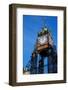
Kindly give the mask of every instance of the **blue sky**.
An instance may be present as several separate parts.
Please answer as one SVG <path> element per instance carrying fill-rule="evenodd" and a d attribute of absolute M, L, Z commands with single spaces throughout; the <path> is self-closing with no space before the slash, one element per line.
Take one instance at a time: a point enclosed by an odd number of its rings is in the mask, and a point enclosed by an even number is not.
<path fill-rule="evenodd" d="M 42 16 L 28 15 L 23 15 L 23 22 L 24 24 L 23 25 L 24 39 L 23 41 L 24 43 L 23 51 L 24 49 L 23 53 L 24 51 L 23 59 L 24 63 L 23 66 L 24 64 L 24 68 L 30 59 L 31 55 L 31 54 L 34 48 L 35 43 L 37 38 L 37 32 L 38 34 L 39 30 L 40 32 L 43 25 L 43 21 L 45 25 L 47 28 L 48 28 L 52 35 L 53 40 L 55 45 L 57 46 L 57 17 L 55 16 Z"/>

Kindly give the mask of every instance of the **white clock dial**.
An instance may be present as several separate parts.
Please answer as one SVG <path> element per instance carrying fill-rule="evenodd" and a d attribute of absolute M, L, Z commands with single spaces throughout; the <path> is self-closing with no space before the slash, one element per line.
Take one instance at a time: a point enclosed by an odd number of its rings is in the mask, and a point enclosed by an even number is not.
<path fill-rule="evenodd" d="M 38 38 L 38 42 L 41 44 L 43 44 L 47 42 L 47 35 L 43 36 L 42 36 Z"/>

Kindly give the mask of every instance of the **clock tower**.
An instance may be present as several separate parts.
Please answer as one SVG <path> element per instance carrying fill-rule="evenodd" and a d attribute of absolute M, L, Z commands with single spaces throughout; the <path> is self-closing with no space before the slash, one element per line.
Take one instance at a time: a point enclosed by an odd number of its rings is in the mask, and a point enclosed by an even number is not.
<path fill-rule="evenodd" d="M 48 71 L 48 73 L 56 73 L 57 71 L 57 53 L 55 52 L 53 47 L 54 47 L 53 39 L 52 38 L 51 34 L 48 30 L 47 27 L 43 27 L 45 28 L 42 28 L 41 32 L 38 33 L 37 43 L 36 44 L 36 48 L 37 54 L 39 54 L 41 58 L 40 58 L 39 62 L 39 66 L 38 70 L 39 68 L 39 73 L 44 73 L 45 65 L 44 63 L 45 61 L 46 56 L 48 59 L 47 63 L 48 61 L 48 67 L 47 65 Z M 55 65 L 54 66 L 54 64 L 55 64 Z M 45 72 L 46 74 L 46 71 Z"/>
<path fill-rule="evenodd" d="M 32 53 L 31 58 L 29 66 L 28 64 L 29 68 L 30 74 L 37 74 L 52 73 L 57 73 L 57 53 L 56 46 L 54 44 L 51 34 L 48 29 L 47 27 L 43 27 L 41 31 L 38 33 L 36 42 L 34 50 Z M 47 57 L 47 61 L 45 63 L 45 61 Z"/>

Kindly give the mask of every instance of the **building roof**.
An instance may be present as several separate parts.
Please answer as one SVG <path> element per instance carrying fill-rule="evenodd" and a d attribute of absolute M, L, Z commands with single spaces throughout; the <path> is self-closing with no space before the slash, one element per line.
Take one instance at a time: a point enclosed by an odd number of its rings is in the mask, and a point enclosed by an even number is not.
<path fill-rule="evenodd" d="M 38 37 L 39 37 L 48 33 L 48 31 L 47 27 L 43 27 L 45 28 L 42 28 L 41 32 L 38 33 Z"/>

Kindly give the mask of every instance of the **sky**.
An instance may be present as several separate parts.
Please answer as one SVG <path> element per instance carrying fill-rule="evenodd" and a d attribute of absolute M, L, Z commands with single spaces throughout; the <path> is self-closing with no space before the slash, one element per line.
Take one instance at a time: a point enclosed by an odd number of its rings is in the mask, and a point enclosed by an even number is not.
<path fill-rule="evenodd" d="M 30 59 L 32 52 L 33 52 L 37 37 L 38 32 L 40 32 L 42 27 L 45 25 L 49 30 L 51 32 L 54 43 L 56 46 L 57 48 L 57 17 L 55 16 L 43 16 L 29 15 L 24 15 L 22 16 L 23 18 L 23 31 L 24 33 L 23 38 L 24 36 L 23 42 L 24 46 L 23 47 L 23 66 L 25 67 L 28 62 Z"/>

